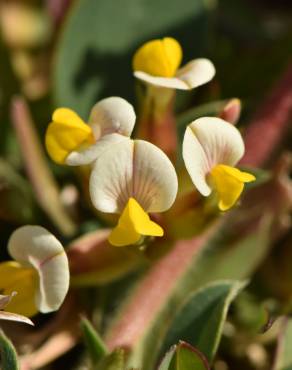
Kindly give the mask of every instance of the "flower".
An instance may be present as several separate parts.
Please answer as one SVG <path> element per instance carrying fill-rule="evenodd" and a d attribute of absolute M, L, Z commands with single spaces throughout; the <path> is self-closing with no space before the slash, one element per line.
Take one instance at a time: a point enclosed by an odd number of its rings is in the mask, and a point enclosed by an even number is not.
<path fill-rule="evenodd" d="M 6 307 L 17 294 L 16 292 L 13 292 L 9 295 L 0 295 L 0 320 L 4 320 L 18 322 L 25 323 L 33 326 L 34 325 L 32 321 L 28 318 L 22 315 L 17 314 L 5 311 L 4 310 Z"/>
<path fill-rule="evenodd" d="M 240 196 L 244 188 L 244 184 L 255 180 L 254 175 L 241 171 L 234 167 L 244 154 L 244 143 L 239 131 L 231 124 L 219 118 L 211 117 L 203 117 L 192 122 L 186 129 L 183 141 L 183 158 L 188 172 L 197 190 L 204 196 L 209 196 L 214 189 L 217 193 L 219 209 L 223 211 L 227 210 L 233 206 Z"/>
<path fill-rule="evenodd" d="M 182 50 L 180 45 L 175 39 L 168 37 L 150 41 L 140 47 L 136 52 L 133 58 L 133 63 L 134 75 L 135 77 L 152 85 L 168 88 L 184 90 L 189 90 L 209 82 L 215 76 L 215 68 L 211 61 L 204 58 L 194 59 L 181 68 L 179 68 L 182 58 Z"/>
<path fill-rule="evenodd" d="M 163 212 L 170 208 L 174 201 L 177 193 L 178 183 L 176 173 L 172 164 L 166 155 L 156 146 L 148 142 L 141 140 L 134 140 L 128 139 L 117 144 L 104 154 L 97 159 L 92 170 L 90 180 L 90 195 L 94 206 L 99 210 L 103 212 L 121 214 L 117 225 L 112 231 L 109 237 L 109 242 L 115 246 L 123 246 L 138 243 L 143 236 L 163 236 L 163 229 L 149 218 L 148 212 Z"/>
<path fill-rule="evenodd" d="M 30 317 L 34 315 L 39 311 L 45 313 L 57 310 L 62 303 L 67 293 L 69 286 L 69 270 L 67 257 L 62 245 L 52 234 L 42 227 L 29 225 L 18 228 L 11 236 L 8 243 L 8 251 L 15 261 L 9 261 L 0 263 L 0 288 L 4 295 L 9 295 L 16 291 L 17 295 L 11 300 L 7 306 L 8 311 Z"/>
<path fill-rule="evenodd" d="M 73 166 L 85 165 L 93 162 L 105 149 L 131 135 L 133 129 L 135 124 L 136 116 L 132 105 L 122 98 L 116 97 L 110 97 L 100 101 L 92 108 L 89 119 L 89 124 L 86 124 L 73 110 L 66 108 L 59 108 L 54 111 L 52 121 L 49 125 L 46 133 L 45 142 L 47 151 L 52 159 L 59 164 L 65 164 Z"/>

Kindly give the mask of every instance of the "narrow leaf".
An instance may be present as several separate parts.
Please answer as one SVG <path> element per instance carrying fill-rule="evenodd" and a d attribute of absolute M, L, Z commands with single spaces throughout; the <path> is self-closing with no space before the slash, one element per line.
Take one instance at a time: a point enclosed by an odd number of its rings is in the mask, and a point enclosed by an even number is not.
<path fill-rule="evenodd" d="M 107 348 L 106 347 L 103 341 L 97 332 L 93 327 L 91 323 L 85 318 L 82 318 L 80 323 L 85 343 L 86 346 L 90 356 L 92 363 L 95 364 L 105 356 L 108 354 Z"/>
<path fill-rule="evenodd" d="M 107 333 L 107 345 L 112 349 L 123 346 L 132 349 L 129 362 L 134 367 L 140 367 L 144 370 L 151 369 L 157 361 L 158 351 L 170 323 L 175 315 L 177 310 L 192 292 L 209 283 L 216 280 L 243 280 L 249 277 L 261 262 L 267 253 L 270 243 L 270 215 L 264 215 L 255 226 L 239 236 L 227 239 L 226 228 L 230 229 L 230 218 L 226 224 L 216 224 L 201 236 L 193 239 L 178 242 L 169 253 L 158 261 L 147 273 L 130 296 L 121 314 Z"/>
<path fill-rule="evenodd" d="M 210 368 L 208 362 L 202 353 L 187 343 L 182 341 L 180 341 L 178 345 L 173 346 L 166 354 L 163 359 L 160 365 L 158 370 L 209 370 Z"/>
<path fill-rule="evenodd" d="M 0 343 L 1 363 L 1 369 L 4 370 L 19 370 L 17 355 L 13 345 L 11 342 L 1 330 L 0 332 Z"/>
<path fill-rule="evenodd" d="M 237 294 L 245 285 L 245 283 L 234 281 L 219 281 L 208 285 L 193 293 L 185 302 L 177 313 L 165 337 L 165 341 L 163 344 L 163 349 L 167 348 L 180 340 L 184 340 L 197 348 L 206 356 L 209 361 L 212 361 L 218 347 L 227 313 L 230 304 Z"/>
<path fill-rule="evenodd" d="M 102 359 L 97 365 L 94 369 L 95 370 L 125 370 L 125 354 L 124 350 L 120 349 L 118 349 L 113 352 Z"/>
<path fill-rule="evenodd" d="M 176 352 L 177 348 L 177 346 L 175 345 L 173 346 L 172 346 L 168 352 L 167 351 L 163 358 L 158 369 L 159 370 L 169 370 L 170 365 L 173 358 Z"/>
<path fill-rule="evenodd" d="M 209 370 L 210 368 L 206 359 L 202 353 L 187 343 L 181 341 L 177 347 L 175 356 L 173 359 L 169 368 L 169 370 Z"/>
<path fill-rule="evenodd" d="M 273 370 L 292 370 L 292 350 L 291 352 L 292 344 L 292 319 L 290 318 L 284 318 L 282 325 L 282 331 L 281 329 L 280 335 L 278 339 L 278 344 L 276 354 L 275 362 L 273 368 Z"/>

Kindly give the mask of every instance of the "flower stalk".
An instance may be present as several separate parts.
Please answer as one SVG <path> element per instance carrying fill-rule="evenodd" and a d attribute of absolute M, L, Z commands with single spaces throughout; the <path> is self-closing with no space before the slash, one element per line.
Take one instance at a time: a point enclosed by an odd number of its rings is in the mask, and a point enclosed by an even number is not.
<path fill-rule="evenodd" d="M 177 138 L 176 121 L 174 115 L 174 108 L 175 90 L 149 85 L 147 84 L 145 94 L 140 100 L 140 109 L 137 133 L 137 137 L 151 142 L 164 151 L 173 162 L 176 160 Z"/>

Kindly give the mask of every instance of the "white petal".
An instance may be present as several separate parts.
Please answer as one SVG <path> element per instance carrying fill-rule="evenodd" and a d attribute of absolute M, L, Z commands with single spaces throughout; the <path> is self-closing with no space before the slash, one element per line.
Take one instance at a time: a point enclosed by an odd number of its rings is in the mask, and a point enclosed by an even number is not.
<path fill-rule="evenodd" d="M 25 265 L 31 265 L 36 269 L 39 275 L 39 285 L 36 297 L 36 304 L 41 312 L 48 312 L 57 310 L 62 303 L 67 293 L 69 286 L 69 270 L 67 257 L 62 245 L 55 237 L 55 236 L 42 227 L 38 226 L 28 226 L 19 227 L 11 236 L 8 243 L 8 250 L 11 256 L 17 261 Z"/>
<path fill-rule="evenodd" d="M 214 77 L 215 73 L 215 68 L 212 62 L 207 59 L 202 58 L 200 59 L 196 59 L 186 64 L 185 66 L 178 70 L 176 76 L 168 78 L 164 77 L 156 77 L 141 71 L 135 71 L 134 76 L 139 79 L 153 85 L 168 88 L 184 90 L 189 90 L 204 84 L 210 81 Z"/>
<path fill-rule="evenodd" d="M 187 84 L 183 81 L 175 77 L 161 77 L 153 76 L 147 73 L 140 71 L 135 71 L 134 74 L 135 77 L 143 81 L 152 85 L 166 88 L 175 89 L 185 90 L 189 90 L 189 88 Z"/>
<path fill-rule="evenodd" d="M 212 80 L 215 74 L 215 68 L 213 64 L 210 60 L 203 58 L 199 58 L 201 59 L 196 59 L 191 61 L 177 71 L 176 77 L 182 81 L 187 85 L 189 89 L 192 89 L 202 85 Z"/>
<path fill-rule="evenodd" d="M 146 212 L 161 212 L 170 208 L 175 199 L 178 185 L 176 173 L 172 164 L 168 158 L 159 148 L 148 142 L 140 140 L 127 140 L 118 144 L 95 162 L 91 175 L 90 182 L 90 193 L 92 201 L 95 207 L 101 211 L 111 213 L 118 213 L 122 212 L 130 197 L 134 197 Z"/>
<path fill-rule="evenodd" d="M 197 189 L 202 195 L 207 196 L 210 194 L 211 190 L 206 180 L 206 176 L 216 164 L 224 164 L 234 166 L 244 154 L 244 143 L 239 131 L 231 124 L 219 118 L 213 117 L 204 117 L 196 120 L 189 125 L 185 132 L 183 143 L 183 157 L 186 167 L 193 182 Z"/>
<path fill-rule="evenodd" d="M 111 97 L 104 99 L 95 104 L 91 111 L 89 121 L 90 126 L 95 130 L 97 127 L 97 134 L 102 136 L 113 133 L 118 133 L 126 136 L 130 136 L 133 130 L 135 124 L 136 118 L 135 112 L 133 106 L 128 102 L 126 100 L 119 97 Z"/>
<path fill-rule="evenodd" d="M 28 318 L 24 316 L 17 314 L 4 311 L 0 311 L 0 320 L 5 320 L 17 322 L 20 322 L 28 324 L 34 326 L 34 323 Z"/>
<path fill-rule="evenodd" d="M 93 162 L 105 151 L 112 148 L 112 145 L 115 145 L 120 142 L 127 139 L 127 137 L 119 134 L 110 134 L 104 136 L 93 145 L 92 145 L 86 149 L 78 151 L 74 151 L 69 154 L 66 159 L 66 165 L 76 166 L 85 165 L 89 164 Z"/>

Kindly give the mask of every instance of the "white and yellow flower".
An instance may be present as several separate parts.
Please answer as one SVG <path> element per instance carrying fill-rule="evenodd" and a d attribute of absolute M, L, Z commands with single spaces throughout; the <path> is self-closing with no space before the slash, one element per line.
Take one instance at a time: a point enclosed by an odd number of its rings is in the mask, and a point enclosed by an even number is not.
<path fill-rule="evenodd" d="M 121 214 L 117 225 L 112 231 L 109 237 L 109 242 L 115 246 L 122 246 L 139 243 L 145 236 L 163 236 L 163 230 L 159 225 L 150 220 L 148 213 L 155 212 L 163 212 L 170 208 L 174 201 L 177 193 L 178 184 L 175 170 L 172 164 L 168 158 L 159 148 L 148 142 L 141 140 L 132 140 L 128 139 L 115 145 L 112 149 L 97 159 L 93 167 L 90 180 L 90 193 L 93 204 L 98 210 L 108 213 L 116 213 Z"/>
<path fill-rule="evenodd" d="M 39 311 L 43 313 L 47 313 L 57 310 L 62 303 L 67 293 L 69 286 L 69 270 L 67 257 L 62 245 L 52 234 L 42 227 L 38 226 L 23 226 L 16 230 L 11 236 L 8 243 L 8 249 L 9 253 L 14 260 L 0 263 L 0 288 L 3 295 L 10 295 L 14 292 L 18 292 L 4 309 L 10 312 L 17 313 L 29 317 L 33 316 Z"/>
<path fill-rule="evenodd" d="M 195 88 L 208 82 L 215 76 L 215 67 L 209 59 L 201 58 L 192 60 L 179 69 L 182 59 L 182 49 L 179 43 L 175 39 L 168 37 L 164 38 L 150 41 L 141 46 L 136 52 L 133 59 L 133 63 L 134 75 L 135 77 L 152 85 L 173 89 L 188 90 Z"/>
<path fill-rule="evenodd" d="M 218 200 L 218 206 L 220 210 L 224 211 L 229 209 L 236 203 L 244 188 L 244 184 L 255 180 L 254 175 L 241 171 L 234 167 L 244 154 L 244 143 L 240 133 L 233 125 L 219 118 L 211 117 L 204 117 L 196 120 L 188 126 L 185 132 L 183 143 L 183 156 L 185 164 L 193 183 L 199 192 L 204 196 L 208 196 L 215 190 Z"/>
<path fill-rule="evenodd" d="M 73 166 L 86 165 L 92 163 L 105 149 L 131 135 L 135 124 L 136 116 L 132 105 L 122 98 L 116 97 L 111 97 L 102 100 L 93 107 L 89 119 L 89 124 L 86 124 L 73 110 L 66 108 L 57 108 L 53 114 L 52 121 L 49 125 L 46 134 L 45 140 L 46 148 L 51 158 L 59 164 L 65 164 Z"/>

